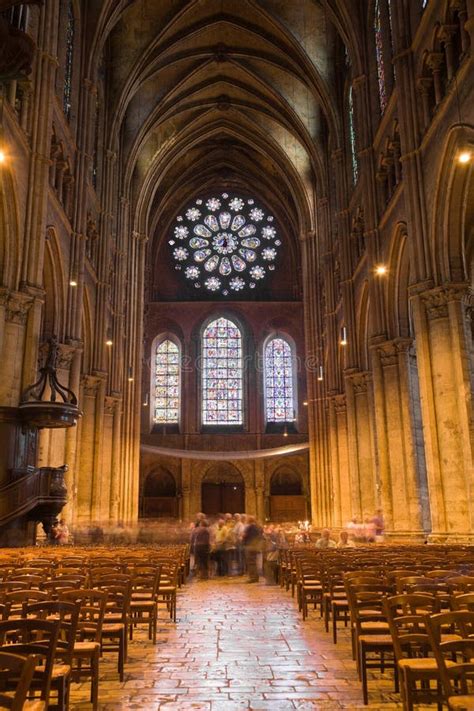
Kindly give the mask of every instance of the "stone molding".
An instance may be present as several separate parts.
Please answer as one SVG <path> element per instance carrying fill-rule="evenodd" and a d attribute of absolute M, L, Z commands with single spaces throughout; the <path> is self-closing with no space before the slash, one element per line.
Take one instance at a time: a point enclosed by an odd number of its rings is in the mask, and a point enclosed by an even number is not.
<path fill-rule="evenodd" d="M 97 376 L 89 375 L 83 375 L 81 379 L 81 383 L 84 395 L 92 397 L 96 397 L 103 379 Z"/>
<path fill-rule="evenodd" d="M 104 410 L 105 414 L 110 415 L 114 415 L 116 411 L 119 408 L 120 400 L 119 398 L 111 396 L 106 396 L 104 399 Z"/>
<path fill-rule="evenodd" d="M 395 339 L 378 344 L 375 348 L 381 363 L 384 367 L 398 364 L 400 354 L 409 354 L 413 344 L 413 339 L 403 339 Z"/>
<path fill-rule="evenodd" d="M 333 404 L 336 415 L 341 414 L 345 414 L 347 410 L 347 403 L 345 394 L 339 394 L 332 397 Z"/>
<path fill-rule="evenodd" d="M 21 292 L 12 292 L 7 290 L 3 290 L 0 295 L 0 305 L 5 306 L 5 318 L 7 322 L 13 323 L 24 326 L 27 320 L 29 310 L 34 300 L 32 296 Z"/>
<path fill-rule="evenodd" d="M 347 373 L 345 376 L 346 381 L 351 385 L 353 390 L 355 394 L 362 394 L 367 393 L 369 384 L 372 380 L 372 374 L 367 371 L 356 371 L 358 372 Z"/>
<path fill-rule="evenodd" d="M 469 311 L 472 308 L 473 298 L 472 290 L 469 285 L 465 283 L 459 284 L 451 284 L 439 287 L 421 293 L 421 298 L 425 307 L 427 316 L 429 320 L 435 320 L 448 317 L 448 305 L 452 302 L 459 302 L 466 306 Z"/>

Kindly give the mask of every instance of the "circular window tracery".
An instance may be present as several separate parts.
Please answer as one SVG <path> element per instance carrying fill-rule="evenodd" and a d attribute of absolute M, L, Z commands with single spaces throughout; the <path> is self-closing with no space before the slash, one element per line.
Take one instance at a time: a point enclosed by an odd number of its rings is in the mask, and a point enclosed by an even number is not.
<path fill-rule="evenodd" d="M 251 198 L 244 199 L 238 196 L 223 193 L 205 200 L 198 198 L 177 218 L 172 237 L 169 241 L 176 269 L 184 271 L 184 277 L 198 289 L 203 288 L 206 292 L 227 296 L 247 289 L 255 289 L 275 267 L 281 242 L 274 224 L 274 217 L 255 204 L 255 200 Z"/>

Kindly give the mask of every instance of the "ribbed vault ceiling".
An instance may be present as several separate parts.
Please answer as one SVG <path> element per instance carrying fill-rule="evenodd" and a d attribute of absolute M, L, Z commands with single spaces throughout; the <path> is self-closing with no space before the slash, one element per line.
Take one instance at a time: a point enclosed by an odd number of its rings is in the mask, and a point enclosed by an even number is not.
<path fill-rule="evenodd" d="M 314 0 L 158 0 L 137 0 L 122 3 L 108 23 L 114 23 L 104 47 L 107 64 L 107 101 L 113 121 L 109 127 L 110 150 L 120 149 L 122 169 L 122 192 L 130 200 L 135 229 L 146 233 L 153 240 L 151 253 L 157 254 L 159 243 L 177 212 L 193 195 L 217 188 L 251 191 L 273 211 L 286 233 L 297 242 L 300 232 L 313 228 L 315 188 L 325 175 L 323 149 L 330 134 L 333 146 L 338 145 L 339 119 L 335 108 L 334 55 L 335 33 L 331 8 Z"/>

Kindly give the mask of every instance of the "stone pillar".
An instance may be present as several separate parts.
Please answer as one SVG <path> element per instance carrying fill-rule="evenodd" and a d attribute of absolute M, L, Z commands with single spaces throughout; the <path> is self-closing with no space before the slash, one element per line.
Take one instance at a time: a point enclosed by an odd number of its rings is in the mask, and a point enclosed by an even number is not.
<path fill-rule="evenodd" d="M 352 498 L 353 488 L 351 478 L 351 469 L 349 463 L 347 416 L 346 398 L 344 394 L 334 395 L 328 399 L 329 409 L 329 422 L 330 454 L 333 488 L 332 500 L 333 504 L 333 515 L 332 526 L 344 526 L 353 514 L 353 503 Z"/>
<path fill-rule="evenodd" d="M 424 479 L 423 462 L 417 461 L 412 402 L 418 395 L 411 389 L 410 360 L 411 339 L 396 339 L 377 344 L 372 350 L 375 413 L 380 483 L 380 504 L 384 514 L 387 531 L 399 535 L 407 534 L 420 536 L 424 535 L 422 513 L 423 507 Z"/>
<path fill-rule="evenodd" d="M 184 521 L 190 521 L 195 512 L 192 511 L 190 506 L 191 502 L 191 460 L 187 459 L 183 459 L 181 462 L 182 502 L 182 517 Z"/>
<path fill-rule="evenodd" d="M 265 518 L 265 503 L 264 499 L 265 487 L 264 459 L 256 459 L 254 464 L 255 468 L 255 480 L 256 502 L 256 515 L 259 522 L 264 522 Z"/>
<path fill-rule="evenodd" d="M 431 507 L 432 537 L 461 537 L 472 535 L 474 520 L 473 462 L 472 457 L 472 339 L 470 323 L 470 314 L 472 306 L 472 292 L 467 284 L 448 284 L 413 294 L 412 303 L 416 337 L 422 414 L 425 439 L 427 473 Z"/>
<path fill-rule="evenodd" d="M 356 516 L 372 515 L 377 507 L 377 489 L 376 466 L 374 451 L 371 395 L 370 391 L 371 373 L 358 371 L 345 374 L 346 388 L 349 458 L 351 473 L 353 512 Z"/>

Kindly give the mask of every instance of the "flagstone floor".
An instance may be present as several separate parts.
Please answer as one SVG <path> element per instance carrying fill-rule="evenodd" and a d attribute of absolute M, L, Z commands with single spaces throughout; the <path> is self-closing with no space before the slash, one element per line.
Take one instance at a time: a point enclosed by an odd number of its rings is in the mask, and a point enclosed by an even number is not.
<path fill-rule="evenodd" d="M 335 647 L 317 612 L 311 612 L 309 619 L 303 623 L 291 595 L 278 587 L 245 583 L 244 577 L 190 582 L 178 593 L 178 622 L 174 625 L 162 616 L 157 646 L 147 641 L 145 632 L 139 631 L 130 645 L 124 683 L 117 679 L 115 656 L 109 655 L 101 662 L 100 711 L 118 711 L 124 709 L 157 710 L 232 711 L 239 709 L 289 711 L 293 709 L 331 711 L 338 709 L 402 709 L 398 695 L 394 694 L 390 675 L 371 674 L 369 684 L 369 706 L 363 706 L 355 665 L 351 658 L 348 631 L 341 630 L 340 641 Z M 84 711 L 91 708 L 88 702 L 89 684 L 72 684 L 71 711 Z"/>

